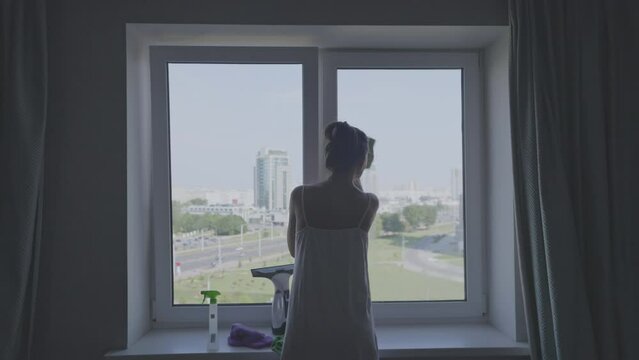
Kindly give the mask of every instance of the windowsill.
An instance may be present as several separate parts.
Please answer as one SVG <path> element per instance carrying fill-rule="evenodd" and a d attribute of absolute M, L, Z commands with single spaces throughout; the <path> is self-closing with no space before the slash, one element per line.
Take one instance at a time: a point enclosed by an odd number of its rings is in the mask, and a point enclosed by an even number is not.
<path fill-rule="evenodd" d="M 530 355 L 527 343 L 516 342 L 488 324 L 432 324 L 430 325 L 377 325 L 377 334 L 380 358 L 423 357 L 444 357 L 461 356 L 468 357 L 505 356 L 516 357 Z M 187 328 L 185 329 L 153 329 L 126 350 L 112 351 L 106 354 L 106 358 L 129 359 L 165 359 L 169 354 L 171 359 L 201 359 L 205 354 L 207 358 L 224 359 L 278 359 L 279 357 L 268 348 L 260 350 L 238 347 L 231 347 L 221 340 L 219 351 L 211 353 L 206 351 L 207 328 Z M 220 339 L 227 339 L 229 331 L 229 327 L 220 327 Z M 266 333 L 271 331 L 266 327 L 257 329 Z"/>

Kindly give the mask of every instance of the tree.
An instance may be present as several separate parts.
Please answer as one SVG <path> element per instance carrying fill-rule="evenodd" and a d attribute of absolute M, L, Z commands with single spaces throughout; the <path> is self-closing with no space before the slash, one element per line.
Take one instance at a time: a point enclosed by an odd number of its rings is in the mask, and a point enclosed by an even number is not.
<path fill-rule="evenodd" d="M 382 227 L 385 232 L 396 233 L 401 232 L 405 230 L 405 224 L 402 222 L 398 213 L 386 213 L 381 215 L 382 223 Z"/>
<path fill-rule="evenodd" d="M 434 206 L 424 205 L 426 209 L 422 223 L 425 227 L 428 227 L 434 224 L 437 218 L 438 207 Z"/>
<path fill-rule="evenodd" d="M 182 213 L 178 216 L 173 218 L 173 231 L 177 233 L 184 233 L 193 231 L 197 230 L 196 225 L 199 215 L 197 215 L 186 213 Z"/>
<path fill-rule="evenodd" d="M 425 215 L 425 210 L 423 206 L 419 205 L 410 205 L 403 208 L 402 213 L 404 218 L 409 225 L 413 228 L 418 227 L 422 221 Z"/>
<path fill-rule="evenodd" d="M 221 217 L 220 215 L 208 214 L 201 215 L 197 215 L 194 226 L 195 230 L 210 230 L 217 227 L 217 223 Z"/>
<path fill-rule="evenodd" d="M 207 205 L 208 203 L 206 199 L 200 198 L 195 198 L 188 200 L 186 204 L 189 205 Z"/>
<path fill-rule="evenodd" d="M 404 207 L 402 213 L 406 221 L 412 228 L 416 228 L 422 226 L 428 227 L 434 223 L 436 219 L 437 213 L 437 206 L 421 205 L 411 205 Z"/>
<path fill-rule="evenodd" d="M 241 226 L 247 224 L 242 217 L 235 215 L 229 215 L 227 216 L 223 216 L 219 217 L 215 223 L 218 235 L 231 235 L 240 233 L 241 229 Z"/>

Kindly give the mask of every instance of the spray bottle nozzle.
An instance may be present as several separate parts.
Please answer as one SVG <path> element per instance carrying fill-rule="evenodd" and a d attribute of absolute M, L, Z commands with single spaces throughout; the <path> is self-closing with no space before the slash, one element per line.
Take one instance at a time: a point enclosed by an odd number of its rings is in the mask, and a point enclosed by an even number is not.
<path fill-rule="evenodd" d="M 203 290 L 200 292 L 203 296 L 203 302 L 201 303 L 205 303 L 205 302 L 208 297 L 210 305 L 211 304 L 216 304 L 217 302 L 217 296 L 221 295 L 220 291 L 214 290 Z"/>

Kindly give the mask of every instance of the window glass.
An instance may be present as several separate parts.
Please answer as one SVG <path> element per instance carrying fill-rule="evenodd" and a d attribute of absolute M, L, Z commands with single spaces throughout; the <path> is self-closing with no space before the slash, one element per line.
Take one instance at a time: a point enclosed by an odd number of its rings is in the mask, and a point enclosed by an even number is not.
<path fill-rule="evenodd" d="M 465 300 L 463 194 L 462 99 L 462 71 L 458 69 L 339 69 L 338 74 L 338 119 L 361 129 L 376 140 L 374 165 L 362 175 L 362 184 L 365 191 L 376 193 L 381 202 L 378 214 L 369 234 L 369 272 L 373 301 Z"/>
<path fill-rule="evenodd" d="M 273 295 L 273 286 L 267 279 L 251 277 L 250 268 L 292 263 L 286 243 L 286 232 L 290 191 L 302 182 L 302 64 L 248 64 L 170 63 L 168 67 L 169 91 L 171 186 L 172 196 L 173 304 L 201 304 L 200 290 L 212 288 L 221 291 L 220 303 L 268 303 Z"/>

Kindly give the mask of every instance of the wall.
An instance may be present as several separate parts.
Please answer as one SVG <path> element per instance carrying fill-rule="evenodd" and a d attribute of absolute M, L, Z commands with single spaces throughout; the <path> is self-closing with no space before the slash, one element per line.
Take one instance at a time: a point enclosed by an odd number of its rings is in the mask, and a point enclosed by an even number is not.
<path fill-rule="evenodd" d="M 46 139 L 44 228 L 42 252 L 41 283 L 38 297 L 34 353 L 36 359 L 100 359 L 107 350 L 125 347 L 127 338 L 127 132 L 125 23 L 130 22 L 168 23 L 311 24 L 500 25 L 507 24 L 506 0 L 406 0 L 392 3 L 382 0 L 356 1 L 320 1 L 182 0 L 124 1 L 52 0 L 48 2 L 49 77 L 49 116 Z M 143 235 L 143 226 L 136 232 Z"/>
<path fill-rule="evenodd" d="M 485 88 L 485 129 L 487 137 L 487 158 L 489 162 L 487 168 L 488 179 L 487 200 L 487 244 L 489 291 L 489 311 L 491 323 L 498 329 L 519 341 L 525 340 L 524 322 L 522 318 L 523 310 L 519 308 L 521 301 L 515 301 L 513 294 L 520 296 L 519 273 L 517 269 L 514 236 L 514 208 L 512 166 L 510 132 L 510 114 L 508 84 L 509 36 L 506 34 L 486 49 L 483 55 L 484 82 Z"/>

